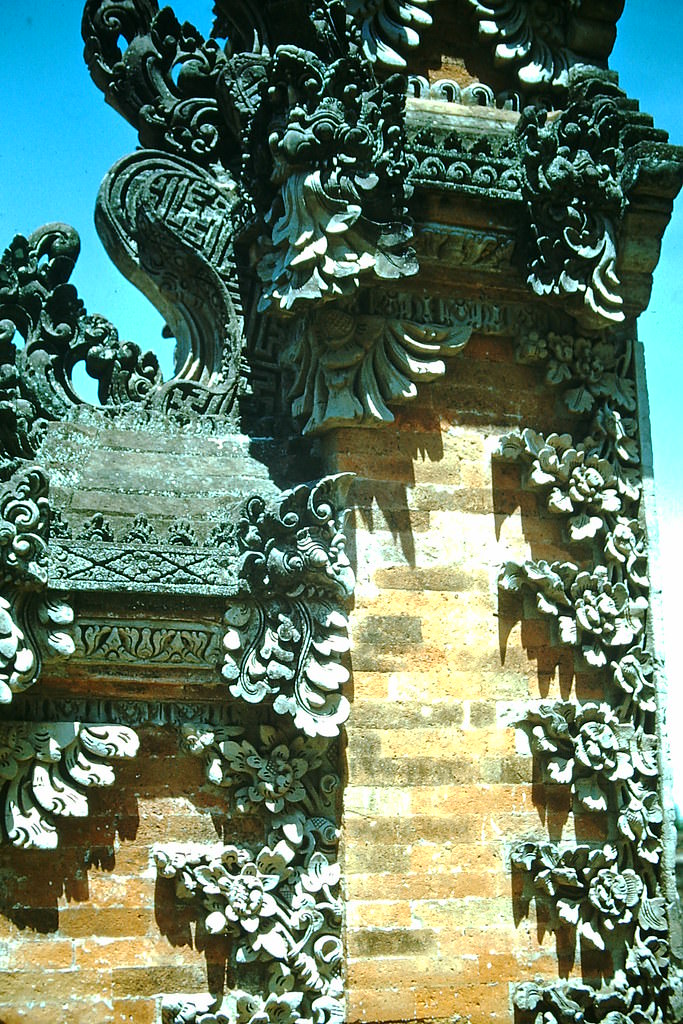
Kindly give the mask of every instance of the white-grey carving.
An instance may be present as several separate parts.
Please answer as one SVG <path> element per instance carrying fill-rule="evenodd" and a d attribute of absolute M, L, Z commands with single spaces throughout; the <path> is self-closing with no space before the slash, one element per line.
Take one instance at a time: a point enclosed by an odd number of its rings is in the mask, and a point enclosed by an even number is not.
<path fill-rule="evenodd" d="M 401 52 L 408 48 L 416 48 L 420 43 L 420 31 L 432 24 L 432 17 L 427 7 L 435 0 L 344 0 L 347 9 L 361 26 L 363 50 L 368 60 L 392 67 L 403 67 L 407 64 Z"/>
<path fill-rule="evenodd" d="M 566 44 L 567 24 L 575 9 L 580 7 L 582 0 L 559 0 L 549 3 L 544 0 L 467 0 L 478 18 L 480 37 L 495 44 L 495 59 L 498 64 L 514 66 L 520 82 L 523 86 L 567 88 L 569 68 L 580 59 Z"/>
<path fill-rule="evenodd" d="M 417 384 L 442 376 L 446 370 L 445 358 L 461 351 L 473 331 L 467 322 L 446 326 L 355 314 L 339 308 L 309 318 L 294 332 L 288 348 L 283 355 L 283 363 L 290 367 L 294 379 L 289 392 L 294 415 L 304 418 L 303 433 L 318 433 L 340 426 L 369 426 L 394 421 L 390 405 L 404 403 L 417 396 Z"/>
<path fill-rule="evenodd" d="M 58 844 L 57 820 L 66 817 L 86 817 L 88 812 L 87 788 L 111 786 L 116 778 L 109 760 L 133 757 L 138 750 L 138 738 L 131 728 L 121 726 L 84 724 L 77 722 L 13 723 L 0 726 L 0 777 L 8 783 L 1 793 L 4 828 L 10 843 L 27 848 L 54 849 Z"/>

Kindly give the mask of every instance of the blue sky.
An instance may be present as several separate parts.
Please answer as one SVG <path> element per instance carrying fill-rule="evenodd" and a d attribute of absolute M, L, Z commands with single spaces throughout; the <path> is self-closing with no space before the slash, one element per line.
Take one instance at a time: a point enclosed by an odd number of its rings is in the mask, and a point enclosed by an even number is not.
<path fill-rule="evenodd" d="M 82 0 L 1 0 L 3 11 L 0 40 L 0 90 L 3 100 L 3 129 L 0 147 L 0 248 L 4 248 L 16 232 L 28 233 L 46 221 L 62 220 L 75 226 L 81 235 L 82 251 L 73 279 L 90 311 L 104 314 L 117 326 L 122 337 L 137 341 L 141 347 L 167 351 L 166 366 L 171 367 L 171 342 L 161 342 L 162 320 L 148 301 L 120 276 L 105 254 L 93 227 L 94 200 L 101 180 L 114 161 L 136 147 L 134 129 L 106 105 L 90 79 L 82 57 L 80 26 Z M 638 325 L 646 353 L 661 544 L 661 579 L 665 595 L 666 654 L 671 696 L 671 733 L 680 733 L 683 726 L 683 701 L 677 694 L 683 674 L 683 648 L 679 635 L 679 591 L 683 574 L 683 456 L 678 434 L 683 386 L 683 346 L 680 341 L 683 305 L 683 200 L 679 199 L 676 212 L 665 237 L 650 306 Z M 610 66 L 619 71 L 621 85 L 671 136 L 671 142 L 683 144 L 680 91 L 683 8 L 682 0 L 627 0 Z M 175 0 L 172 4 L 179 18 L 191 20 L 207 35 L 211 21 L 211 0 Z M 673 743 L 677 801 L 683 808 L 683 743 Z"/>

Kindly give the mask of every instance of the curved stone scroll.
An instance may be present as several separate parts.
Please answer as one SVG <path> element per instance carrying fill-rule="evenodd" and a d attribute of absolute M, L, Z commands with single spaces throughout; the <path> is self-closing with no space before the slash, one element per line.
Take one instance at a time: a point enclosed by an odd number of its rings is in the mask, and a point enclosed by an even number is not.
<path fill-rule="evenodd" d="M 217 179 L 186 160 L 155 151 L 145 150 L 123 158 L 107 174 L 100 189 L 96 209 L 96 226 L 109 254 L 127 278 L 136 284 L 161 311 L 176 339 L 176 375 L 174 380 L 157 388 L 152 400 L 155 407 L 165 408 L 190 399 L 195 410 L 213 414 L 229 411 L 233 407 L 239 376 L 242 343 L 242 324 L 232 248 L 233 220 L 238 203 L 235 183 L 227 173 Z M 90 362 L 104 369 L 108 354 L 90 354 Z"/>
<path fill-rule="evenodd" d="M 347 607 L 354 588 L 354 574 L 346 555 L 338 505 L 350 479 L 348 475 L 326 478 L 314 486 L 302 485 L 284 494 L 272 508 L 260 497 L 248 501 L 237 528 L 240 555 L 239 576 L 245 597 L 230 604 L 225 615 L 225 656 L 222 674 L 230 683 L 230 693 L 250 704 L 271 699 L 276 713 L 291 716 L 296 727 L 311 736 L 336 736 L 349 713 L 349 701 L 339 692 L 349 673 L 340 661 L 349 648 Z"/>
<path fill-rule="evenodd" d="M 122 726 L 87 725 L 76 722 L 52 722 L 48 723 L 13 723 L 0 726 L 0 778 L 6 782 L 1 795 L 4 830 L 12 845 L 27 848 L 54 849 L 58 843 L 57 825 L 60 818 L 88 816 L 87 788 L 111 786 L 116 779 L 109 760 L 133 757 L 138 749 L 138 738 L 132 729 Z"/>
<path fill-rule="evenodd" d="M 513 67 L 521 85 L 539 88 L 567 88 L 568 69 L 581 59 L 568 45 L 572 25 L 583 0 L 555 0 L 551 4 L 538 0 L 467 0 L 478 20 L 480 38 L 494 43 L 496 64 Z"/>
<path fill-rule="evenodd" d="M 406 61 L 402 53 L 407 49 L 414 49 L 420 45 L 420 31 L 431 25 L 433 20 L 428 6 L 436 0 L 345 0 L 345 6 L 360 27 L 364 54 L 371 61 L 391 67 L 405 68 Z"/>

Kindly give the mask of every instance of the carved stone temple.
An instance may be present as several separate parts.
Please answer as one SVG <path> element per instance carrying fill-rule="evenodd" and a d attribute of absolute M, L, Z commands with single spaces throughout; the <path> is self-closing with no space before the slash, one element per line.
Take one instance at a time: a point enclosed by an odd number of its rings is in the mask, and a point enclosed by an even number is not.
<path fill-rule="evenodd" d="M 176 373 L 165 381 L 145 339 L 125 340 L 69 284 L 80 246 L 75 229 L 55 222 L 14 238 L 0 260 L 0 802 L 1 1024 L 329 1024 L 406 1021 L 433 1024 L 661 1024 L 683 1020 L 683 944 L 674 877 L 675 836 L 663 702 L 665 685 L 647 579 L 652 490 L 646 400 L 636 320 L 647 304 L 661 239 L 683 177 L 683 155 L 623 91 L 608 64 L 623 0 L 216 0 L 211 39 L 152 0 L 87 0 L 82 20 L 86 64 L 109 105 L 138 129 L 140 147 L 109 170 L 96 201 L 96 224 L 112 260 L 164 315 Z M 82 363 L 95 384 L 89 401 L 75 386 Z"/>

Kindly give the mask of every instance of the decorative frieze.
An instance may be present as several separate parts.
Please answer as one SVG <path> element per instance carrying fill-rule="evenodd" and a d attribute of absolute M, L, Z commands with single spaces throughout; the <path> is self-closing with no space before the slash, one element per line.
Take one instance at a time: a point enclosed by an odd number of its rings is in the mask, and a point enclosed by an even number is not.
<path fill-rule="evenodd" d="M 147 624 L 89 622 L 82 619 L 75 627 L 75 659 L 90 662 L 125 664 L 147 664 L 190 667 L 216 665 L 220 652 L 220 635 L 218 629 L 200 628 L 194 623 L 177 623 L 167 626 Z"/>

